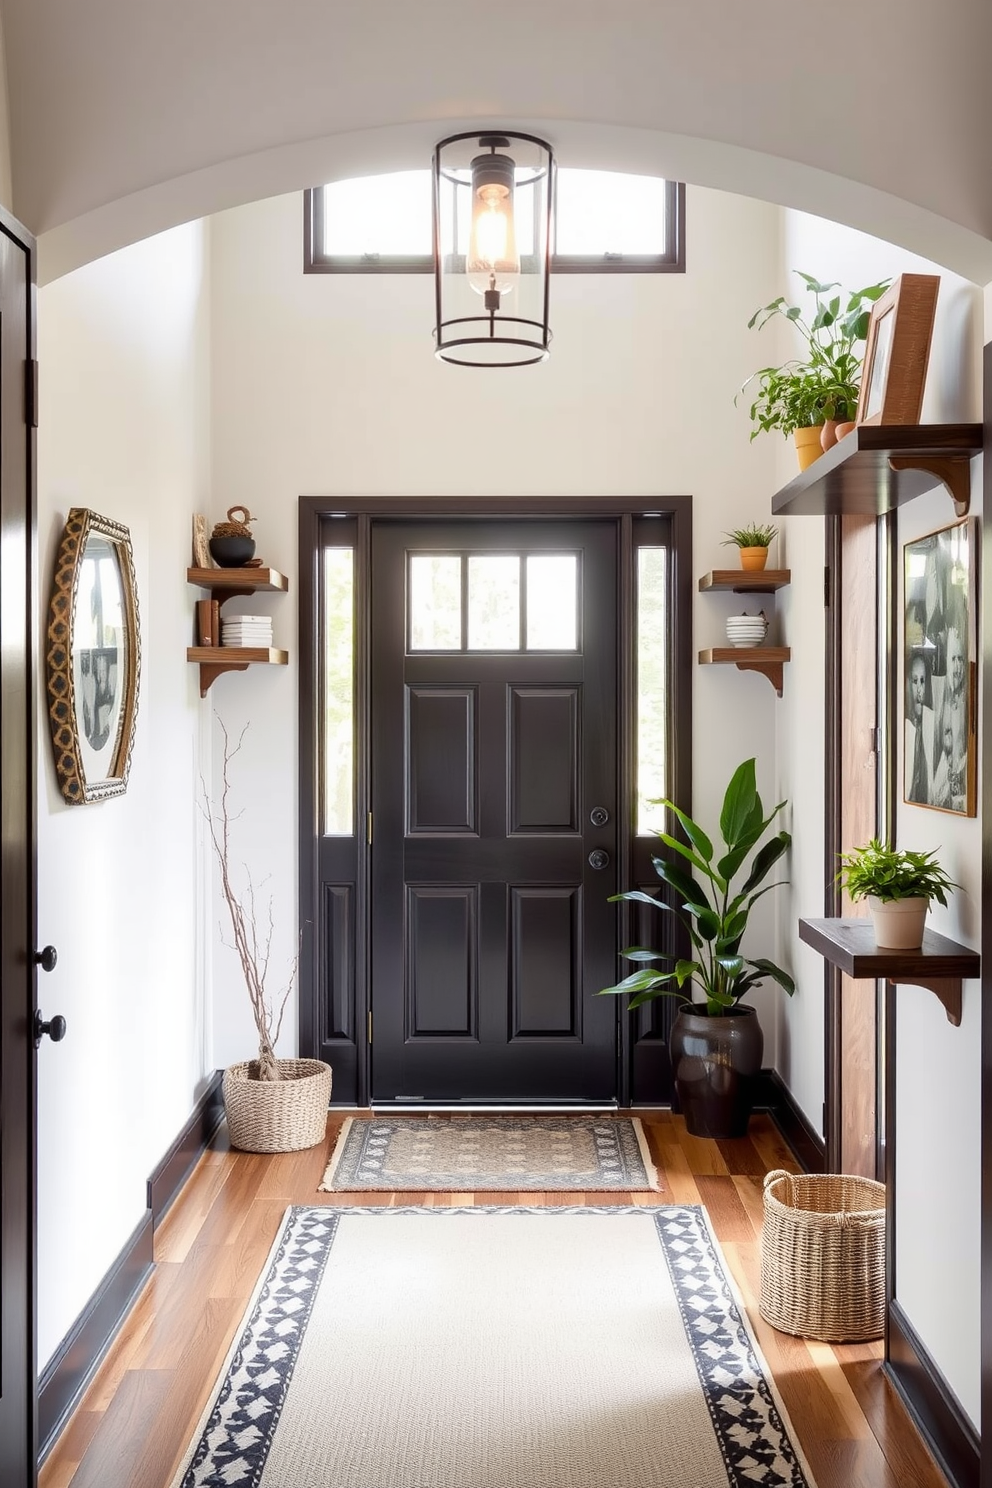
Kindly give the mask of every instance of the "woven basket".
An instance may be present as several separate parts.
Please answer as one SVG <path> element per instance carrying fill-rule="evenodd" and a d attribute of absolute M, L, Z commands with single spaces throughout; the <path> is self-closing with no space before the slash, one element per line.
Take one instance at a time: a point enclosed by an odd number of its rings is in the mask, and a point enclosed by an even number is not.
<path fill-rule="evenodd" d="M 863 1341 L 880 1337 L 885 1329 L 885 1186 L 870 1179 L 843 1175 L 795 1175 L 776 1169 L 764 1178 L 764 1220 L 761 1247 L 760 1313 L 773 1327 L 787 1333 L 825 1341 Z"/>
<path fill-rule="evenodd" d="M 282 1077 L 279 1081 L 262 1081 L 257 1078 L 258 1062 L 254 1061 L 229 1066 L 224 1072 L 222 1087 L 231 1144 L 238 1150 L 263 1153 L 296 1151 L 314 1146 L 324 1140 L 332 1080 L 332 1069 L 327 1063 L 313 1059 L 281 1059 L 276 1061 Z"/>

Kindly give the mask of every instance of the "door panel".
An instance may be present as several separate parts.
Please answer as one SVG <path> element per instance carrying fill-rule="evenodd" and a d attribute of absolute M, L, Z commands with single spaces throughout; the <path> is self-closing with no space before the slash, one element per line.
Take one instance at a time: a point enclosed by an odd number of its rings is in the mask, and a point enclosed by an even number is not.
<path fill-rule="evenodd" d="M 32 352 L 32 240 L 14 235 L 5 218 L 0 219 L 0 557 L 0 663 L 2 758 L 2 934 L 0 938 L 0 1283 L 0 1483 L 19 1487 L 36 1482 L 36 1369 L 34 1335 L 35 1071 L 33 1039 L 35 914 L 34 825 L 35 795 L 30 701 L 32 696 L 32 639 L 33 435 L 26 422 L 25 371 Z"/>
<path fill-rule="evenodd" d="M 608 896 L 616 890 L 617 749 L 617 532 L 613 522 L 382 523 L 373 526 L 371 572 L 372 1027 L 372 1099 L 609 1101 L 617 1096 L 617 1002 L 592 995 L 615 979 L 617 914 Z M 561 575 L 557 616 L 546 591 L 548 573 Z M 605 806 L 609 820 L 599 827 L 588 821 L 592 806 Z M 543 652 L 534 642 L 551 636 L 563 649 Z M 588 860 L 596 848 L 607 857 L 603 869 Z M 579 613 L 567 613 L 573 591 Z"/>

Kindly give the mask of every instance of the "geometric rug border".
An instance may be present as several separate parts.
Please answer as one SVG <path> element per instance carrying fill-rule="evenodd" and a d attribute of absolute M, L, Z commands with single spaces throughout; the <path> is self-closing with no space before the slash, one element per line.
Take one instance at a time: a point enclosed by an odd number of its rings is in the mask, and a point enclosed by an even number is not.
<path fill-rule="evenodd" d="M 368 1215 L 387 1223 L 394 1216 L 415 1215 L 441 1221 L 468 1221 L 490 1215 L 634 1215 L 653 1223 L 674 1289 L 703 1394 L 731 1488 L 816 1488 L 812 1473 L 746 1313 L 744 1302 L 702 1205 L 580 1205 L 544 1206 L 515 1204 L 434 1208 L 418 1206 L 289 1206 L 189 1446 L 169 1488 L 207 1488 L 213 1484 L 236 1484 L 238 1488 L 257 1488 L 286 1395 L 319 1282 L 327 1264 L 341 1218 Z M 288 1274 L 278 1278 L 280 1264 Z"/>
<path fill-rule="evenodd" d="M 514 1115 L 503 1113 L 488 1116 L 472 1115 L 438 1118 L 429 1115 L 394 1118 L 385 1114 L 347 1118 L 343 1122 L 317 1191 L 321 1192 L 525 1192 L 529 1190 L 552 1192 L 664 1192 L 661 1177 L 653 1161 L 641 1118 L 628 1116 L 572 1115 Z M 439 1120 L 464 1122 L 473 1132 L 507 1128 L 522 1124 L 541 1125 L 553 1129 L 582 1121 L 590 1127 L 599 1150 L 600 1169 L 570 1177 L 546 1171 L 499 1176 L 491 1172 L 466 1174 L 449 1170 L 430 1174 L 380 1176 L 383 1155 L 379 1147 L 403 1126 L 429 1126 Z"/>

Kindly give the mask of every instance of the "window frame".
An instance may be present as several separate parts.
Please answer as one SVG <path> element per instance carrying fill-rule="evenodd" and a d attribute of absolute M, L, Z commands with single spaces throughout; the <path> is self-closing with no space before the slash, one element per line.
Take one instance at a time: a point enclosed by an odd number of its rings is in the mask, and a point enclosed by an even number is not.
<path fill-rule="evenodd" d="M 659 254 L 618 254 L 586 255 L 551 253 L 551 273 L 684 273 L 686 268 L 685 249 L 685 183 L 666 179 L 665 221 L 666 225 L 666 244 Z M 335 274 L 434 273 L 433 255 L 328 255 L 317 249 L 324 237 L 325 203 L 323 186 L 307 188 L 304 193 L 304 273 Z"/>

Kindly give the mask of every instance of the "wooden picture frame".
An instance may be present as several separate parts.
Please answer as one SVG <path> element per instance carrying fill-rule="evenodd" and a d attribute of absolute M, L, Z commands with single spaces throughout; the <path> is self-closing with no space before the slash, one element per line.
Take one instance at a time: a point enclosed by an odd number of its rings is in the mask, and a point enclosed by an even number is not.
<path fill-rule="evenodd" d="M 856 424 L 916 425 L 920 420 L 940 278 L 936 275 L 903 273 L 873 305 L 867 335 Z"/>
<path fill-rule="evenodd" d="M 140 661 L 140 642 L 136 586 L 130 536 L 127 527 L 81 507 L 70 509 L 56 559 L 46 638 L 47 699 L 57 779 L 64 799 L 71 804 L 87 804 L 126 792 L 135 729 Z"/>
<path fill-rule="evenodd" d="M 905 688 L 903 770 L 903 799 L 908 803 L 971 817 L 977 813 L 977 616 L 976 589 L 978 528 L 976 518 L 969 518 L 904 544 L 904 670 Z"/>

